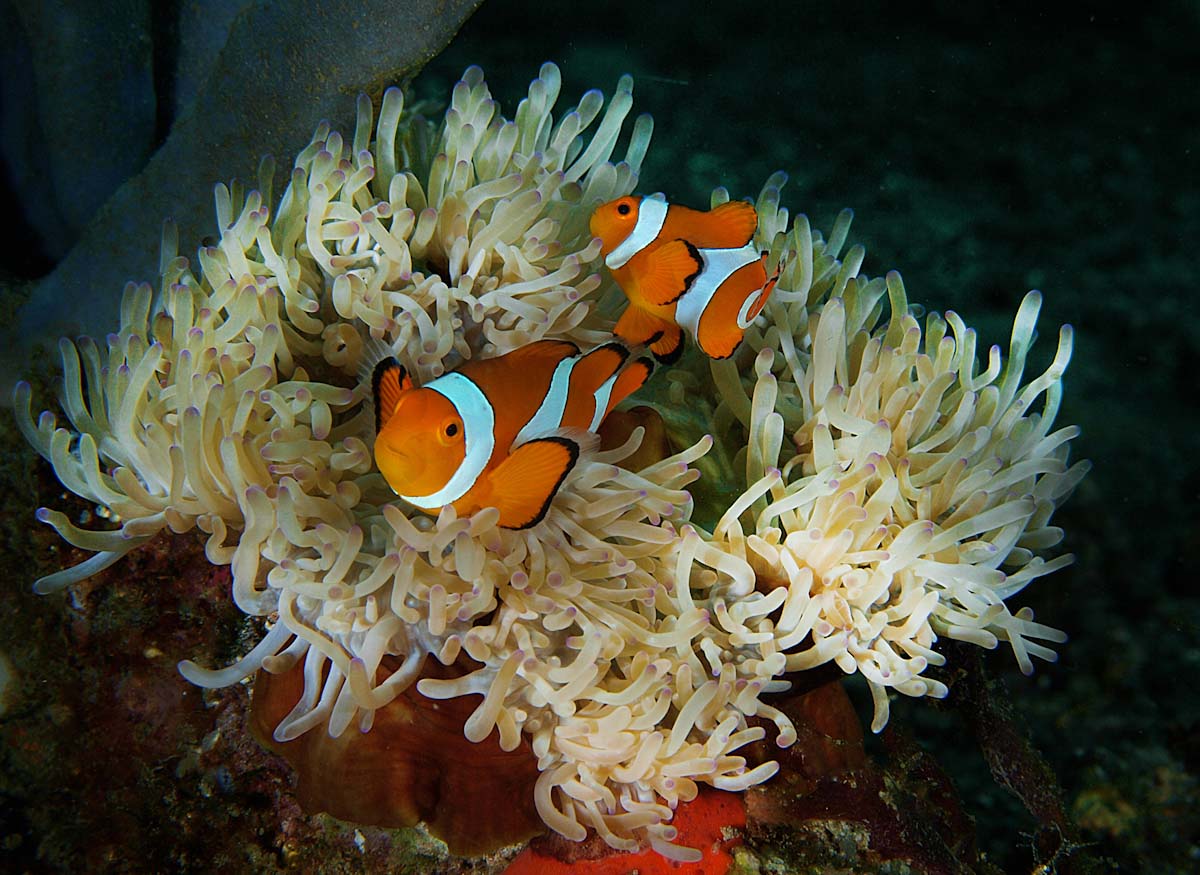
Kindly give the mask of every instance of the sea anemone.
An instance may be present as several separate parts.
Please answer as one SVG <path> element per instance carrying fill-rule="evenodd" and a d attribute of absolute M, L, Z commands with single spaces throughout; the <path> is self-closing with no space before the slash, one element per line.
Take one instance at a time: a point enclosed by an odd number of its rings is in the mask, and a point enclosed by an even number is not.
<path fill-rule="evenodd" d="M 376 346 L 394 353 L 420 381 L 547 336 L 593 345 L 608 338 L 619 290 L 600 276 L 599 245 L 586 231 L 592 207 L 634 190 L 652 127 L 646 115 L 634 120 L 623 161 L 610 161 L 633 100 L 627 76 L 608 103 L 594 90 L 556 120 L 559 71 L 545 64 L 511 122 L 502 118 L 477 67 L 466 70 L 438 127 L 404 112 L 401 91 L 386 91 L 377 118 L 363 97 L 351 142 L 323 124 L 297 159 L 279 206 L 272 211 L 267 163 L 257 192 L 216 186 L 219 243 L 199 249 L 197 271 L 164 233 L 161 287 L 127 286 L 119 331 L 100 344 L 62 341 L 64 427 L 47 411 L 33 422 L 29 386 L 18 386 L 15 408 L 24 433 L 71 491 L 107 509 L 120 528 L 88 532 L 47 508 L 37 514 L 92 559 L 37 581 L 38 592 L 54 591 L 99 571 L 163 530 L 204 532 L 209 561 L 232 566 L 233 600 L 245 614 L 268 618 L 262 642 L 227 669 L 179 663 L 185 678 L 204 687 L 227 686 L 257 673 L 301 673 L 303 690 L 272 732 L 281 744 L 311 732 L 367 732 L 390 703 L 483 697 L 461 724 L 465 739 L 478 744 L 494 733 L 503 752 L 528 745 L 538 771 L 532 801 L 546 826 L 575 841 L 592 829 L 615 849 L 649 845 L 678 860 L 699 856 L 674 844 L 673 810 L 705 785 L 739 791 L 769 779 L 778 766 L 739 754 L 774 722 L 780 747 L 797 737 L 789 718 L 763 698 L 791 687 L 786 675 L 830 661 L 864 674 L 876 695 L 876 729 L 887 719 L 886 688 L 914 695 L 946 692 L 924 674 L 939 633 L 989 646 L 1006 638 L 1024 666 L 1062 636 L 1003 603 L 1029 581 L 1068 562 L 1033 557 L 1061 536 L 1047 520 L 1084 469 L 1065 467 L 1070 428 L 1051 433 L 1071 339 L 1065 328 L 1052 368 L 1023 388 L 1020 381 L 1038 300 L 1030 296 L 1020 310 L 1006 367 L 995 349 L 984 372 L 976 373 L 973 335 L 956 315 L 929 318 L 923 340 L 897 276 L 867 281 L 860 246 L 838 261 L 849 223 L 841 219 L 827 242 L 778 207 L 779 176 L 759 196 L 759 242 L 783 272 L 773 299 L 737 359 L 711 363 L 711 374 L 669 374 L 670 394 L 709 378 L 720 400 L 707 430 L 722 437 L 714 454 L 744 471 L 707 531 L 694 516 L 693 486 L 714 440 L 701 432 L 678 454 L 644 453 L 640 428 L 618 445 L 583 455 L 540 524 L 524 532 L 499 528 L 495 508 L 461 519 L 448 507 L 433 519 L 397 501 L 372 464 L 370 414 L 357 374 Z"/>
<path fill-rule="evenodd" d="M 1052 431 L 1062 396 L 1062 378 L 1072 352 L 1072 328 L 1063 325 L 1053 359 L 1042 375 L 1022 383 L 1042 296 L 1031 291 L 1018 308 L 1007 358 L 993 345 L 982 371 L 976 357 L 976 335 L 955 312 L 928 314 L 924 333 L 911 311 L 899 273 L 872 279 L 860 272 L 864 251 L 857 245 L 839 262 L 852 214 L 842 213 L 826 243 L 801 215 L 788 231 L 786 210 L 778 208 L 779 176 L 769 180 L 759 201 L 760 241 L 783 271 L 776 294 L 737 362 L 711 361 L 711 375 L 721 400 L 713 415 L 718 432 L 740 425 L 748 439 L 737 461 L 747 489 L 719 515 L 711 540 L 731 576 L 752 574 L 777 609 L 750 631 L 764 635 L 762 654 L 785 654 L 786 672 L 804 671 L 832 661 L 848 674 L 860 672 L 871 688 L 875 709 L 872 730 L 881 731 L 888 719 L 888 688 L 910 696 L 946 696 L 947 687 L 923 672 L 946 661 L 933 647 L 941 635 L 991 648 L 1007 640 L 1024 674 L 1033 672 L 1031 658 L 1056 659 L 1047 643 L 1065 642 L 1065 633 L 1036 622 L 1029 608 L 1012 613 L 1004 602 L 1035 579 L 1072 563 L 1069 553 L 1047 561 L 1034 553 L 1058 545 L 1064 532 L 1048 523 L 1054 510 L 1089 470 L 1087 461 L 1068 467 L 1069 442 L 1080 433 L 1075 425 Z"/>

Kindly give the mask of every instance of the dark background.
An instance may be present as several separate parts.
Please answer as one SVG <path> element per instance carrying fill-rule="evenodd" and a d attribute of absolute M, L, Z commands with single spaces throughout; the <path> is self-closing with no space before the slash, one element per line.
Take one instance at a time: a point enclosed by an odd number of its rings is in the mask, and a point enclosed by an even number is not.
<path fill-rule="evenodd" d="M 717 184 L 751 197 L 774 169 L 790 173 L 784 204 L 826 231 L 843 206 L 857 213 L 850 240 L 867 245 L 866 274 L 901 270 L 911 299 L 935 310 L 954 308 L 990 342 L 1006 343 L 1011 319 L 1025 290 L 1042 289 L 1041 343 L 1030 368 L 1049 358 L 1059 323 L 1073 323 L 1077 342 L 1059 422 L 1082 425 L 1072 458 L 1091 458 L 1096 468 L 1057 516 L 1077 565 L 1038 582 L 1014 601 L 1035 606 L 1039 619 L 1072 635 L 1059 661 L 1024 679 L 1004 651 L 989 656 L 988 668 L 1004 678 L 1017 711 L 1060 780 L 1065 800 L 1095 854 L 1129 871 L 1188 872 L 1200 853 L 1200 701 L 1191 690 L 1200 665 L 1200 608 L 1194 570 L 1200 557 L 1197 373 L 1200 321 L 1195 311 L 1195 243 L 1200 237 L 1200 106 L 1196 98 L 1200 6 L 1180 0 L 1124 8 L 1076 3 L 1027 10 L 1003 4 L 784 3 L 732 4 L 678 2 L 565 5 L 488 0 L 415 84 L 416 95 L 440 101 L 466 65 L 479 63 L 508 117 L 545 59 L 562 67 L 564 110 L 591 86 L 610 94 L 621 72 L 635 75 L 635 112 L 651 112 L 656 129 L 639 188 L 699 206 Z M 46 221 L 47 210 L 64 212 L 79 192 L 38 191 L 17 179 L 38 161 L 37 94 L 26 45 L 8 7 L 0 3 L 0 16 L 11 28 L 3 56 L 4 213 L 12 227 L 0 239 L 0 279 L 28 281 L 48 271 L 72 243 L 69 223 Z M 952 707 L 902 698 L 891 718 L 945 766 L 974 818 L 987 856 L 1007 871 L 1028 871 L 1031 818 L 995 781 Z M 140 147 L 123 146 L 121 159 L 131 173 L 167 132 L 185 79 L 165 60 L 158 65 Z M 164 59 L 183 57 L 191 27 L 182 2 L 154 13 L 147 33 Z"/>

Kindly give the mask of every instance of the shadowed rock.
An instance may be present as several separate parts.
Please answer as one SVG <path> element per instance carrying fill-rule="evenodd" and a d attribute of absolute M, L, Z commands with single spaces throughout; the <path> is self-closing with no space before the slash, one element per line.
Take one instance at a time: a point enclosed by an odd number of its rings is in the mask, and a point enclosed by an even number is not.
<path fill-rule="evenodd" d="M 97 213 L 69 254 L 44 278 L 31 285 L 29 299 L 1 332 L 4 382 L 0 394 L 6 401 L 35 346 L 65 335 L 88 333 L 102 336 L 116 326 L 120 294 L 125 282 L 157 280 L 162 219 L 172 217 L 178 228 L 181 254 L 192 256 L 203 235 L 213 233 L 211 187 L 217 182 L 236 178 L 252 184 L 262 154 L 295 155 L 308 140 L 317 122 L 325 118 L 344 128 L 352 121 L 358 92 L 376 93 L 388 84 L 409 79 L 440 51 L 482 0 L 414 0 L 405 4 L 377 1 L 324 0 L 299 13 L 293 5 L 273 2 L 252 5 L 235 18 L 224 46 L 190 108 L 178 118 L 166 140 L 140 173 L 126 181 Z"/>

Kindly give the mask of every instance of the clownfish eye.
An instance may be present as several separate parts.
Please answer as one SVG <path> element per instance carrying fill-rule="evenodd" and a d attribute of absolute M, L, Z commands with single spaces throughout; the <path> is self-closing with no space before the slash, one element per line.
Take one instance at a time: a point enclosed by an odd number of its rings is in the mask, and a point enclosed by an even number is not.
<path fill-rule="evenodd" d="M 444 427 L 445 435 L 452 438 L 458 434 L 459 429 L 457 423 L 451 422 Z"/>
<path fill-rule="evenodd" d="M 623 202 L 617 205 L 617 211 L 619 215 L 624 216 L 628 215 L 631 211 L 631 205 L 625 202 Z"/>

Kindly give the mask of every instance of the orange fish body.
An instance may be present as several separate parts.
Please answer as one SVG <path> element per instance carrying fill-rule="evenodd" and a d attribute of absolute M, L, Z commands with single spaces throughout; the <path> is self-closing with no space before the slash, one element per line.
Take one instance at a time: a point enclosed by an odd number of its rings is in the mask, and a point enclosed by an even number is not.
<path fill-rule="evenodd" d="M 763 258 L 752 242 L 758 216 L 752 204 L 736 200 L 703 212 L 668 203 L 660 195 L 648 197 L 627 196 L 602 205 L 593 212 L 590 225 L 593 235 L 601 239 L 604 260 L 631 303 L 614 327 L 614 333 L 633 344 L 647 343 L 660 360 L 671 361 L 681 353 L 683 332 L 692 335 L 703 351 L 712 358 L 727 358 L 739 345 L 746 329 L 763 308 L 777 280 L 767 276 Z"/>
<path fill-rule="evenodd" d="M 374 370 L 372 385 L 376 414 L 375 458 L 381 473 L 395 492 L 414 506 L 432 513 L 449 504 L 462 516 L 493 505 L 500 510 L 500 526 L 517 529 L 533 526 L 543 518 L 557 490 L 577 460 L 580 451 L 579 432 L 595 432 L 609 411 L 646 381 L 653 366 L 648 358 L 630 359 L 628 350 L 620 343 L 607 343 L 582 356 L 573 342 L 541 340 L 492 359 L 473 361 L 418 388 L 394 357 L 381 361 Z"/>

